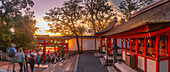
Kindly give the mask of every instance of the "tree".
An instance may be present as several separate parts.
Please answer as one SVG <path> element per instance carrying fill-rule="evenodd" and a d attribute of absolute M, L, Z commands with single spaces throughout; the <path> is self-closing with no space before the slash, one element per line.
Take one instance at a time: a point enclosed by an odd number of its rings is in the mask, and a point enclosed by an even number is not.
<path fill-rule="evenodd" d="M 86 31 L 86 29 L 83 24 L 79 25 L 78 24 L 77 31 L 78 29 L 78 34 L 82 36 L 83 36 L 83 35 Z M 83 38 L 81 36 L 81 53 L 83 50 Z"/>
<path fill-rule="evenodd" d="M 35 48 L 36 40 L 34 36 L 34 34 L 37 29 L 37 27 L 35 27 L 36 23 L 36 20 L 34 18 L 34 12 L 32 11 L 28 8 L 25 10 L 25 14 L 24 16 L 18 15 L 16 17 L 15 16 L 13 20 L 16 22 L 14 22 L 14 26 L 15 32 L 13 33 L 15 33 L 13 37 L 13 42 L 14 42 L 16 43 L 18 47 L 23 47 L 25 50 L 27 47 L 31 48 Z"/>
<path fill-rule="evenodd" d="M 12 38 L 12 33 L 11 31 L 14 25 L 13 22 L 14 22 L 13 17 L 14 17 L 18 15 L 22 15 L 22 14 L 20 10 L 22 10 L 28 7 L 32 7 L 34 4 L 32 0 L 0 0 L 0 50 L 1 48 L 4 52 L 5 51 L 7 46 L 9 46 L 11 42 L 13 37 Z"/>
<path fill-rule="evenodd" d="M 107 0 L 94 0 L 96 1 L 90 0 L 92 1 L 87 0 L 85 4 L 86 12 L 87 13 L 86 16 L 86 20 L 89 25 L 90 28 L 93 29 L 94 34 L 95 32 L 99 32 L 100 31 L 109 25 L 110 20 L 112 20 L 112 19 L 116 14 L 117 13 L 113 10 L 113 6 L 111 4 L 110 6 Z M 94 20 L 94 24 L 92 23 Z M 97 29 L 94 29 L 95 28 Z M 94 31 L 95 30 L 97 31 Z"/>
<path fill-rule="evenodd" d="M 85 1 L 86 15 L 85 20 L 88 25 L 90 29 L 89 28 L 89 32 L 93 32 L 95 35 L 95 33 L 100 31 L 109 25 L 109 21 L 111 20 L 113 16 L 115 16 L 116 13 L 114 12 L 113 7 L 111 4 L 110 6 L 107 0 L 93 0 L 89 1 L 91 0 L 87 0 Z M 96 36 L 95 38 L 95 51 L 96 49 Z"/>
<path fill-rule="evenodd" d="M 140 9 L 152 3 L 154 1 L 152 0 L 124 0 L 120 3 L 119 10 L 124 16 L 124 18 L 128 20 L 128 18 L 129 18 L 131 14 Z"/>
<path fill-rule="evenodd" d="M 77 46 L 78 52 L 80 52 L 79 46 L 78 35 L 78 31 L 77 27 L 78 23 L 77 22 L 81 20 L 83 15 L 83 13 L 84 11 L 82 6 L 80 5 L 81 1 L 77 0 L 68 0 L 70 1 L 65 1 L 63 5 L 63 7 L 59 8 L 50 9 L 48 13 L 45 14 L 47 15 L 43 18 L 47 21 L 50 22 L 52 22 L 52 24 L 49 24 L 49 25 L 51 29 L 49 31 L 53 33 L 61 33 L 63 35 L 72 35 L 76 36 Z"/>

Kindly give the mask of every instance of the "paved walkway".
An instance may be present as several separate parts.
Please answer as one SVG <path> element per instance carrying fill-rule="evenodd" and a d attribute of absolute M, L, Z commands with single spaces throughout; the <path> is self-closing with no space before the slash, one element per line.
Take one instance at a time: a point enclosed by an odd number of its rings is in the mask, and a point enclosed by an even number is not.
<path fill-rule="evenodd" d="M 79 57 L 79 59 L 77 71 L 80 72 L 108 72 L 107 67 L 102 65 L 99 59 L 99 58 L 93 56 L 95 55 L 92 54 L 80 54 Z"/>
<path fill-rule="evenodd" d="M 108 72 L 107 67 L 102 65 L 98 57 L 96 57 L 92 54 L 85 53 L 87 54 L 83 54 L 72 56 L 71 55 L 68 59 L 64 60 L 60 61 L 62 62 L 58 62 L 55 64 L 50 65 L 50 67 L 47 66 L 49 65 L 41 65 L 39 69 L 36 64 L 34 72 Z M 0 72 L 7 72 L 8 68 L 10 72 L 12 69 L 12 64 L 8 62 L 0 62 Z M 17 62 L 15 70 L 18 72 L 20 67 L 19 68 L 19 64 Z M 30 66 L 29 69 L 30 71 Z"/>
<path fill-rule="evenodd" d="M 13 66 L 10 62 L 4 61 L 0 61 L 0 72 L 12 72 Z M 34 70 L 34 72 L 41 72 L 47 68 L 49 66 L 47 65 L 40 65 L 40 67 L 36 66 L 38 65 L 36 63 Z M 15 63 L 16 66 L 15 69 L 16 72 L 19 72 L 20 67 L 18 63 Z M 31 72 L 30 66 L 28 66 L 29 72 Z M 28 63 L 28 65 L 29 65 L 29 64 Z"/>
<path fill-rule="evenodd" d="M 64 60 L 60 61 L 62 62 L 57 62 L 57 63 L 52 65 L 42 72 L 76 72 L 75 69 L 76 64 L 75 66 L 76 63 L 77 55 L 74 56 L 70 56 L 68 59 Z"/>

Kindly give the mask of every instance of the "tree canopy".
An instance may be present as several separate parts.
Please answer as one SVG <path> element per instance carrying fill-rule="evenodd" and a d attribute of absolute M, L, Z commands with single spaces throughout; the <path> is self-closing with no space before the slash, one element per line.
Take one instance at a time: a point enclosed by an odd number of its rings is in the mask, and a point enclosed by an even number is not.
<path fill-rule="evenodd" d="M 124 0 L 120 3 L 119 10 L 124 16 L 124 18 L 128 20 L 128 19 L 130 16 L 132 14 L 136 11 L 152 3 L 153 2 L 155 1 L 152 0 Z"/>
<path fill-rule="evenodd" d="M 0 0 L 0 49 L 4 49 L 2 50 L 5 51 L 7 47 L 8 47 L 15 37 L 14 38 L 15 33 L 15 29 L 17 25 L 15 24 L 20 24 L 18 23 L 24 24 L 21 19 L 24 18 L 24 19 L 27 17 L 23 16 L 21 15 L 23 15 L 21 11 L 22 10 L 32 7 L 33 7 L 34 3 L 32 0 Z"/>
<path fill-rule="evenodd" d="M 78 28 L 79 29 L 78 27 L 79 25 L 78 21 L 81 21 L 84 13 L 83 5 L 82 7 L 81 4 L 82 1 L 78 0 L 68 0 L 70 1 L 65 1 L 62 7 L 61 8 L 57 7 L 59 8 L 56 7 L 52 9 L 49 10 L 49 12 L 47 12 L 45 17 L 44 18 L 46 21 L 51 22 L 53 23 L 49 24 L 48 24 L 50 28 L 50 30 L 49 31 L 53 33 L 60 33 L 65 36 L 67 35 L 71 35 L 76 36 L 77 44 L 78 52 L 79 50 L 79 43 L 78 38 L 79 32 Z"/>
<path fill-rule="evenodd" d="M 93 0 L 95 1 L 91 0 L 92 1 L 88 0 L 85 2 L 86 14 L 85 21 L 88 21 L 85 23 L 87 23 L 90 29 L 90 32 L 98 32 L 100 31 L 109 25 L 110 20 L 114 19 L 113 18 L 116 14 L 116 13 L 113 8 L 113 6 L 109 4 L 107 0 Z M 92 21 L 94 21 L 94 25 L 93 23 Z M 95 30 L 97 31 L 94 31 Z"/>

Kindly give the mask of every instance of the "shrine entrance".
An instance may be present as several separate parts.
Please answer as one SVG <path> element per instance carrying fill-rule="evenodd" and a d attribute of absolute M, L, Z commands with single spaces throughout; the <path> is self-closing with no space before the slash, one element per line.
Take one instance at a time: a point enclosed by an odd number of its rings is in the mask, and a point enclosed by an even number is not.
<path fill-rule="evenodd" d="M 63 39 L 60 37 L 53 38 L 48 36 L 49 37 L 45 36 L 47 37 L 41 36 L 39 36 L 38 39 L 38 47 L 43 54 L 43 58 L 46 59 L 46 54 L 49 53 L 53 53 L 58 51 L 58 49 L 59 51 L 61 47 L 64 48 L 66 54 L 68 54 L 68 41 L 70 40 L 66 39 Z"/>

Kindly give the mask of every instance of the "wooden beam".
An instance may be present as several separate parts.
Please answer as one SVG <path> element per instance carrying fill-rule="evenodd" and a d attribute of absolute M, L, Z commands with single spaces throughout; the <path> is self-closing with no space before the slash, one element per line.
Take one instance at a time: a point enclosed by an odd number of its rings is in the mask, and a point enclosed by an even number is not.
<path fill-rule="evenodd" d="M 170 27 L 168 27 L 166 28 L 152 32 L 146 33 L 142 33 L 128 34 L 123 34 L 123 33 L 115 35 L 110 35 L 106 37 L 119 38 L 140 38 L 149 37 L 163 33 L 170 31 Z"/>

